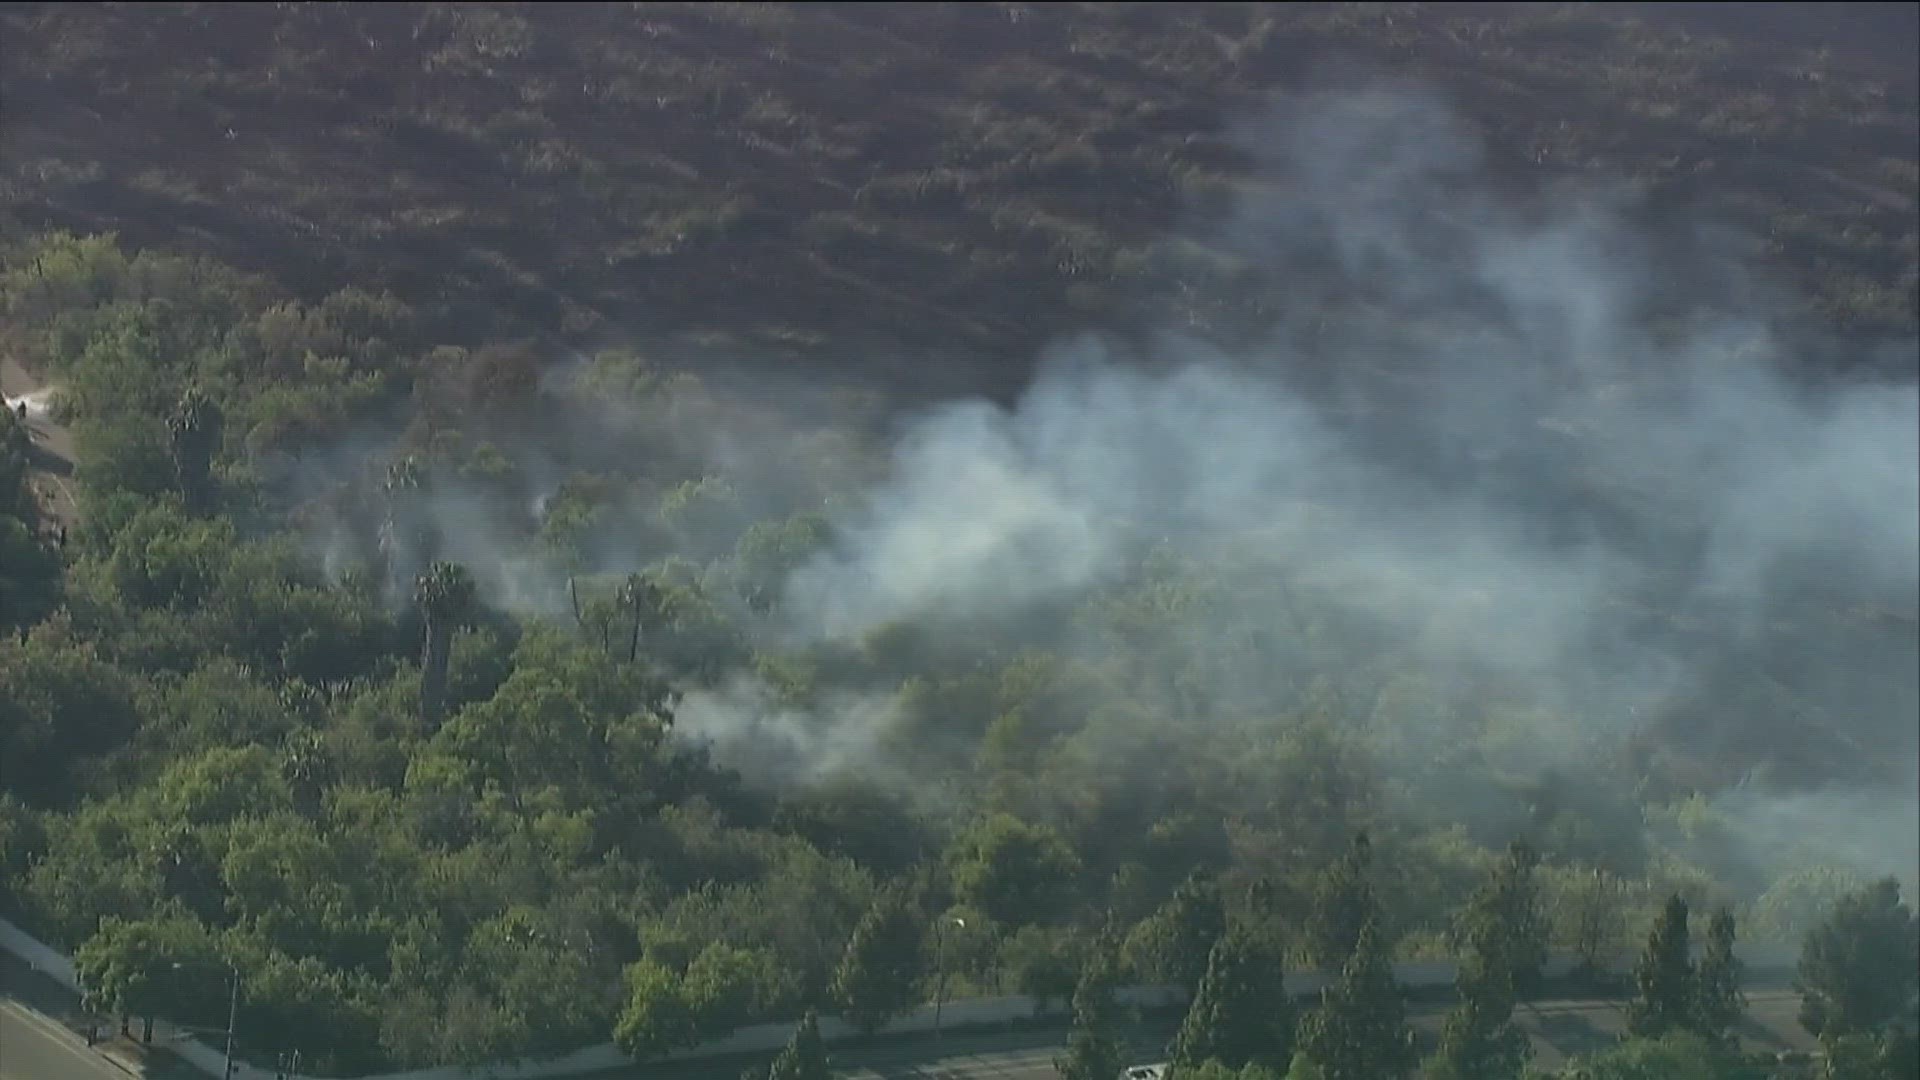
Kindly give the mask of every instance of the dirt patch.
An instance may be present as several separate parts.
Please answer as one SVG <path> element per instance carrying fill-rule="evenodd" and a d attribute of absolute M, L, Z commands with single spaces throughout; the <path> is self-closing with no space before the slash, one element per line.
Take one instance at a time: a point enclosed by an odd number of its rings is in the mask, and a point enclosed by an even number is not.
<path fill-rule="evenodd" d="M 61 530 L 78 522 L 78 508 L 70 480 L 75 461 L 71 431 L 53 419 L 48 408 L 53 388 L 41 382 L 11 358 L 0 357 L 0 398 L 4 398 L 5 407 L 23 418 L 30 437 L 33 453 L 28 481 L 45 519 L 52 529 Z"/>

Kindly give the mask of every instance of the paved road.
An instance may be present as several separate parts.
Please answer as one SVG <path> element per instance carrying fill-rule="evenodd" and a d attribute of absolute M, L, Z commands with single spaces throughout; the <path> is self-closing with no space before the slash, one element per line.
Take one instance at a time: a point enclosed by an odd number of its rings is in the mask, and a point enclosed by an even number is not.
<path fill-rule="evenodd" d="M 59 1024 L 8 999 L 0 999 L 0 1080 L 130 1080 L 129 1074 L 85 1047 L 84 1042 Z"/>
<path fill-rule="evenodd" d="M 133 1080 L 143 1072 L 148 1080 L 163 1079 L 139 1064 L 141 1056 L 130 1041 L 120 1040 L 116 1047 L 120 1062 L 110 1061 L 99 1052 L 110 1044 L 90 1050 L 78 1032 L 84 1018 L 71 991 L 11 954 L 0 953 L 0 1080 Z M 115 1036 L 117 1028 L 109 1024 L 101 1029 L 103 1036 Z"/>

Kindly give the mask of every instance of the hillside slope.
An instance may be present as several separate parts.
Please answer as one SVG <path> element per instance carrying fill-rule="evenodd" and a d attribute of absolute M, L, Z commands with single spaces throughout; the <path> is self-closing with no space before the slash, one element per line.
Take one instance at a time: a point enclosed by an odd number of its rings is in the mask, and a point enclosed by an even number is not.
<path fill-rule="evenodd" d="M 1799 277 L 1813 314 L 1848 325 L 1901 330 L 1916 320 L 1916 111 L 1907 5 L 1783 5 L 1763 23 L 1726 21 L 1687 5 L 1057 4 L 25 5 L 0 10 L 0 96 L 6 103 L 0 221 L 10 234 L 49 227 L 119 231 L 134 243 L 187 248 L 272 275 L 306 295 L 345 285 L 388 286 L 469 337 L 540 329 L 583 342 L 602 334 L 675 333 L 841 357 L 898 343 L 995 357 L 1016 378 L 1037 345 L 1075 327 L 1171 324 L 1227 332 L 1252 319 L 1268 279 L 1203 283 L 1162 248 L 1168 231 L 1214 220 L 1251 164 L 1223 131 L 1254 114 L 1267 93 L 1324 77 L 1328 63 L 1360 63 L 1438 87 L 1486 131 L 1499 162 L 1515 172 L 1637 177 L 1667 203 L 1712 206 L 1764 238 L 1766 259 Z"/>

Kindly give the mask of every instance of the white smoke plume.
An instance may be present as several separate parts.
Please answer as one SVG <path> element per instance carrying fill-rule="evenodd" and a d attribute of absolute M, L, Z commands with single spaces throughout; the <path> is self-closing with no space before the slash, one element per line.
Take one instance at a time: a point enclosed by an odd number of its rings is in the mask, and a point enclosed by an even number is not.
<path fill-rule="evenodd" d="M 1062 345 L 1012 408 L 965 400 L 930 411 L 904 429 L 888 478 L 836 523 L 837 544 L 789 580 L 784 611 L 803 638 L 850 641 L 886 625 L 1020 616 L 1126 575 L 1147 538 L 1193 547 L 1264 544 L 1297 585 L 1389 626 L 1443 672 L 1457 663 L 1517 679 L 1575 722 L 1573 734 L 1623 737 L 1671 696 L 1698 685 L 1702 652 L 1684 635 L 1637 637 L 1622 611 L 1649 602 L 1685 612 L 1717 646 L 1765 639 L 1781 605 L 1811 588 L 1835 602 L 1881 605 L 1910 629 L 1920 585 L 1920 399 L 1911 381 L 1815 388 L 1788 377 L 1799 348 L 1911 353 L 1913 342 L 1808 343 L 1775 325 L 1772 294 L 1712 223 L 1651 236 L 1628 189 L 1557 186 L 1529 193 L 1495 177 L 1470 126 L 1429 95 L 1398 89 L 1300 94 L 1242 135 L 1267 170 L 1219 243 L 1295 283 L 1269 343 L 1232 357 L 1171 334 L 1132 349 L 1091 338 Z M 1900 761 L 1913 758 L 1916 654 L 1900 643 L 1889 656 L 1826 658 L 1811 683 L 1865 680 L 1880 689 L 1847 699 L 1873 715 L 1835 718 Z M 1912 807 L 1897 800 L 1847 801 L 1845 820 L 1882 838 L 1869 862 L 1913 865 Z M 1809 818 L 1751 791 L 1732 805 L 1760 841 Z M 1588 744 L 1541 729 L 1533 764 L 1579 764 Z M 837 725 L 827 716 L 808 729 L 834 745 Z M 1248 611 L 1236 616 L 1280 622 L 1280 612 Z"/>
<path fill-rule="evenodd" d="M 838 692 L 805 710 L 781 703 L 765 684 L 738 673 L 716 689 L 690 691 L 675 705 L 675 731 L 681 738 L 705 748 L 715 760 L 724 762 L 752 784 L 775 789 L 828 781 L 875 760 L 882 734 L 891 718 L 892 702 L 889 696 Z"/>
<path fill-rule="evenodd" d="M 1153 550 L 1260 555 L 1274 589 L 1227 590 L 1181 630 L 1227 659 L 1187 711 L 1199 716 L 1271 705 L 1275 670 L 1316 674 L 1275 592 L 1338 608 L 1416 658 L 1443 698 L 1429 731 L 1406 733 L 1408 745 L 1443 745 L 1481 721 L 1485 679 L 1524 689 L 1540 720 L 1509 747 L 1509 765 L 1535 769 L 1585 765 L 1596 741 L 1616 744 L 1678 708 L 1741 708 L 1741 698 L 1714 681 L 1726 655 L 1779 655 L 1778 623 L 1821 615 L 1841 628 L 1828 651 L 1789 653 L 1772 678 L 1861 758 L 1897 762 L 1879 790 L 1904 795 L 1920 745 L 1914 618 L 1920 602 L 1920 403 L 1911 372 L 1915 341 L 1840 341 L 1783 325 L 1781 297 L 1709 211 L 1655 216 L 1631 186 L 1544 182 L 1507 174 L 1464 117 L 1417 89 L 1365 87 L 1292 94 L 1236 136 L 1260 167 L 1227 221 L 1197 229 L 1201 243 L 1167 245 L 1182 292 L 1198 295 L 1249 267 L 1271 284 L 1272 331 L 1259 343 L 1229 347 L 1174 333 L 1130 342 L 1091 336 L 1057 346 L 1015 404 L 952 400 L 899 424 L 880 478 L 826 510 L 832 541 L 785 580 L 770 643 L 848 649 L 887 626 L 1034 628 L 1036 613 L 1125 581 Z M 854 769 L 885 774 L 893 700 L 869 687 L 826 688 L 800 709 L 741 673 L 681 700 L 677 729 L 761 784 L 805 783 Z M 1918 860 L 1911 801 L 1801 792 L 1791 801 L 1758 781 L 1722 807 L 1747 825 L 1755 859 L 1792 830 L 1885 838 L 1849 847 L 1851 862 L 1903 869 Z M 741 493 L 740 519 L 757 519 L 796 478 L 778 435 L 685 422 L 679 453 L 708 459 Z M 521 549 L 489 533 L 477 512 L 450 506 L 444 526 L 466 558 L 510 567 Z M 1816 386 L 1794 376 L 1809 355 L 1899 377 Z M 663 553 L 637 541 L 593 553 L 597 568 L 621 573 Z M 1226 643 L 1248 627 L 1273 633 L 1237 654 Z M 531 569 L 496 576 L 553 594 Z M 498 597 L 549 614 L 558 604 L 507 594 Z M 1085 643 L 1050 629 L 1065 653 Z"/>

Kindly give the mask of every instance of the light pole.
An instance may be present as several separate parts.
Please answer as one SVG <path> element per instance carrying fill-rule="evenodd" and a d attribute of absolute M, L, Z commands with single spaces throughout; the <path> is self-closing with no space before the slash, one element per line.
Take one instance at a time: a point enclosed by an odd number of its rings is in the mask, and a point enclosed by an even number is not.
<path fill-rule="evenodd" d="M 231 978 L 230 1005 L 225 1054 L 225 1063 L 221 1080 L 230 1080 L 234 1071 L 234 1049 L 237 1020 L 237 1010 L 240 988 L 240 978 L 237 968 L 230 968 Z"/>
<path fill-rule="evenodd" d="M 944 952 L 945 928 L 947 921 L 936 923 L 936 951 L 935 955 L 936 977 L 936 991 L 933 1035 L 936 1047 L 941 1039 L 941 1026 L 945 979 Z M 950 921 L 953 925 L 965 929 L 966 923 L 962 917 L 953 917 Z"/>
<path fill-rule="evenodd" d="M 234 1071 L 234 1061 L 235 1035 L 237 1023 L 237 1010 L 240 987 L 240 978 L 237 968 L 231 964 L 225 964 L 226 970 L 230 977 L 230 995 L 229 1018 L 226 1031 L 225 1062 L 221 1080 L 230 1080 Z M 178 971 L 183 969 L 183 965 L 177 961 L 170 965 L 173 970 Z"/>

